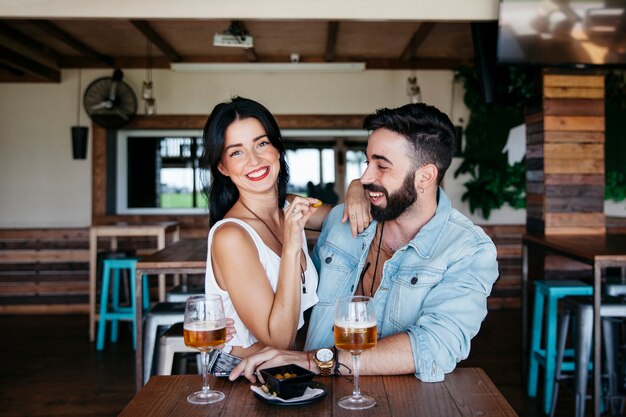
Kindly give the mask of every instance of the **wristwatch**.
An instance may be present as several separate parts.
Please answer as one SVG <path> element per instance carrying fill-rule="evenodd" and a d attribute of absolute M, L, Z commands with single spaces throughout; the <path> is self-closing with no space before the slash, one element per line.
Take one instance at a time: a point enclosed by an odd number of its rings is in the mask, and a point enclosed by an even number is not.
<path fill-rule="evenodd" d="M 327 348 L 321 348 L 316 351 L 314 355 L 314 360 L 320 369 L 320 376 L 329 376 L 334 366 L 335 360 L 335 354 L 331 349 Z"/>

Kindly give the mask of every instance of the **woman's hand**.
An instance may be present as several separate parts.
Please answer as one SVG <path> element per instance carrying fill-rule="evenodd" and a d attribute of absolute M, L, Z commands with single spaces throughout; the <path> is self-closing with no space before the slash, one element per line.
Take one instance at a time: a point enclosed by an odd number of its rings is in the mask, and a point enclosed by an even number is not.
<path fill-rule="evenodd" d="M 287 248 L 288 245 L 290 249 L 299 251 L 303 245 L 302 232 L 308 219 L 316 212 L 317 208 L 312 205 L 320 200 L 298 196 L 294 196 L 289 206 L 284 210 L 284 238 L 283 247 Z"/>
<path fill-rule="evenodd" d="M 256 377 L 261 375 L 256 370 L 264 369 L 289 364 L 295 364 L 307 369 L 313 370 L 314 373 L 317 370 L 311 368 L 314 364 L 312 360 L 308 357 L 306 352 L 295 351 L 275 349 L 276 348 L 267 347 L 246 358 L 231 371 L 229 378 L 232 382 L 240 376 L 243 376 L 253 383 L 256 383 Z"/>
<path fill-rule="evenodd" d="M 225 341 L 228 342 L 232 339 L 234 334 L 236 334 L 236 330 L 234 326 L 234 320 L 231 318 L 226 318 L 226 333 L 227 333 Z M 223 344 L 221 345 L 215 346 L 214 349 L 223 349 L 225 345 Z"/>
<path fill-rule="evenodd" d="M 362 233 L 372 221 L 370 210 L 370 200 L 361 183 L 357 178 L 350 183 L 346 195 L 343 215 L 341 221 L 344 224 L 349 218 L 352 236 L 356 237 L 357 233 Z"/>

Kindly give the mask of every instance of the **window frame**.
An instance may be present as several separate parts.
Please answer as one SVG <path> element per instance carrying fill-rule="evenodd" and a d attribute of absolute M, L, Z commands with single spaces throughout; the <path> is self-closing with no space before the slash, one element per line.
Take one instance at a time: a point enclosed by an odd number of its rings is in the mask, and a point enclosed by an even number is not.
<path fill-rule="evenodd" d="M 115 210 L 117 215 L 144 215 L 167 214 L 206 214 L 207 208 L 162 208 L 152 207 L 132 208 L 128 207 L 127 188 L 128 163 L 127 144 L 128 138 L 147 137 L 202 137 L 202 129 L 122 129 L 117 132 L 116 141 L 115 200 Z M 312 143 L 319 142 L 325 144 L 333 143 L 335 154 L 335 177 L 336 189 L 341 202 L 345 194 L 345 162 L 346 142 L 353 143 L 357 142 L 367 144 L 368 132 L 362 129 L 281 129 L 283 141 L 292 144 L 300 141 Z M 344 161 L 344 165 L 338 164 L 337 158 Z"/>
<path fill-rule="evenodd" d="M 143 129 L 129 129 L 127 130 L 118 130 L 116 140 L 116 169 L 115 174 L 116 178 L 115 207 L 116 214 L 122 215 L 145 214 L 207 214 L 207 208 L 198 207 L 196 208 L 163 208 L 153 207 L 132 208 L 128 207 L 127 181 L 128 171 L 127 141 L 130 137 L 134 138 L 141 137 L 159 137 L 163 138 L 170 137 L 202 137 L 202 130 L 194 129 L 153 129 L 149 130 Z"/>

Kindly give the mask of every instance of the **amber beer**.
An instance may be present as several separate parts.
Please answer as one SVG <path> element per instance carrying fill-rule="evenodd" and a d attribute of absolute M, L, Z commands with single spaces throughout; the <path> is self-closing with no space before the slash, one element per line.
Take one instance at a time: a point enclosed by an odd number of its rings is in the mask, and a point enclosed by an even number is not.
<path fill-rule="evenodd" d="M 376 345 L 377 337 L 377 329 L 376 322 L 368 322 L 366 323 L 335 323 L 334 328 L 334 332 L 335 346 L 339 349 L 354 352 L 358 352 L 372 348 Z"/>
<path fill-rule="evenodd" d="M 184 326 L 184 341 L 186 346 L 198 349 L 201 351 L 210 349 L 218 345 L 225 343 L 226 335 L 226 328 L 224 322 L 196 321 L 197 322 L 187 323 Z"/>

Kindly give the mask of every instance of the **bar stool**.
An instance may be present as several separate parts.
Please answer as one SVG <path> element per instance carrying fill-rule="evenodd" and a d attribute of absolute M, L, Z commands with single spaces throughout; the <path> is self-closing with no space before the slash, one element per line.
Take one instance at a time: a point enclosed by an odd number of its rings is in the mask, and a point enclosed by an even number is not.
<path fill-rule="evenodd" d="M 593 343 L 593 297 L 566 297 L 561 300 L 563 311 L 561 319 L 555 373 L 555 382 L 550 415 L 554 416 L 558 397 L 560 382 L 569 377 L 563 374 L 562 366 L 570 319 L 573 314 L 576 321 L 576 335 L 574 339 L 574 351 L 575 357 L 574 370 L 575 417 L 582 417 L 585 413 L 585 403 L 588 397 L 587 392 L 588 373 L 596 364 L 592 364 L 590 359 Z M 623 400 L 618 394 L 616 365 L 617 361 L 614 325 L 614 318 L 626 318 L 626 304 L 617 298 L 608 296 L 603 298 L 600 310 L 600 315 L 602 319 L 603 351 L 605 355 L 605 367 L 608 384 L 606 391 L 610 408 L 616 399 Z"/>
<path fill-rule="evenodd" d="M 111 320 L 111 342 L 117 342 L 118 336 L 118 322 L 121 320 L 132 321 L 133 333 L 133 349 L 136 348 L 135 293 L 136 295 L 135 282 L 135 274 L 137 261 L 134 257 L 124 259 L 105 259 L 103 262 L 102 285 L 101 289 L 100 312 L 98 327 L 96 349 L 101 351 L 104 347 L 106 328 L 106 322 Z M 119 305 L 120 281 L 120 271 L 128 269 L 130 276 L 130 306 L 124 307 Z M 150 305 L 147 276 L 143 275 L 143 308 L 148 309 Z M 109 287 L 112 286 L 112 295 L 111 306 L 109 306 Z M 114 277 L 111 279 L 111 272 Z"/>
<path fill-rule="evenodd" d="M 535 295 L 531 341 L 528 382 L 528 397 L 536 397 L 539 377 L 539 365 L 544 367 L 544 412 L 548 414 L 551 408 L 553 393 L 556 357 L 557 322 L 558 316 L 557 306 L 558 300 L 566 296 L 583 295 L 592 295 L 593 287 L 577 280 L 544 280 L 535 282 Z M 573 361 L 563 362 L 563 369 L 573 369 Z M 545 312 L 546 327 L 544 331 L 544 303 L 546 307 Z M 542 347 L 542 336 L 545 342 Z M 571 356 L 571 350 L 566 355 Z"/>
<path fill-rule="evenodd" d="M 188 347 L 184 344 L 183 327 L 183 323 L 181 322 L 174 325 L 163 334 L 160 339 L 160 346 L 158 362 L 158 375 L 171 375 L 174 357 L 175 353 L 181 353 L 190 352 L 199 354 L 197 349 Z"/>
<path fill-rule="evenodd" d="M 167 291 L 165 301 L 168 302 L 186 302 L 187 298 L 197 295 L 203 295 L 205 292 L 204 287 L 185 285 L 178 285 L 171 289 L 172 290 Z"/>
<path fill-rule="evenodd" d="M 163 302 L 155 304 L 147 313 L 144 328 L 145 330 L 143 367 L 143 384 L 147 383 L 152 374 L 153 364 L 155 356 L 155 352 L 159 352 L 157 343 L 159 332 L 159 328 L 166 326 L 170 328 L 173 324 L 184 321 L 185 302 Z"/>

